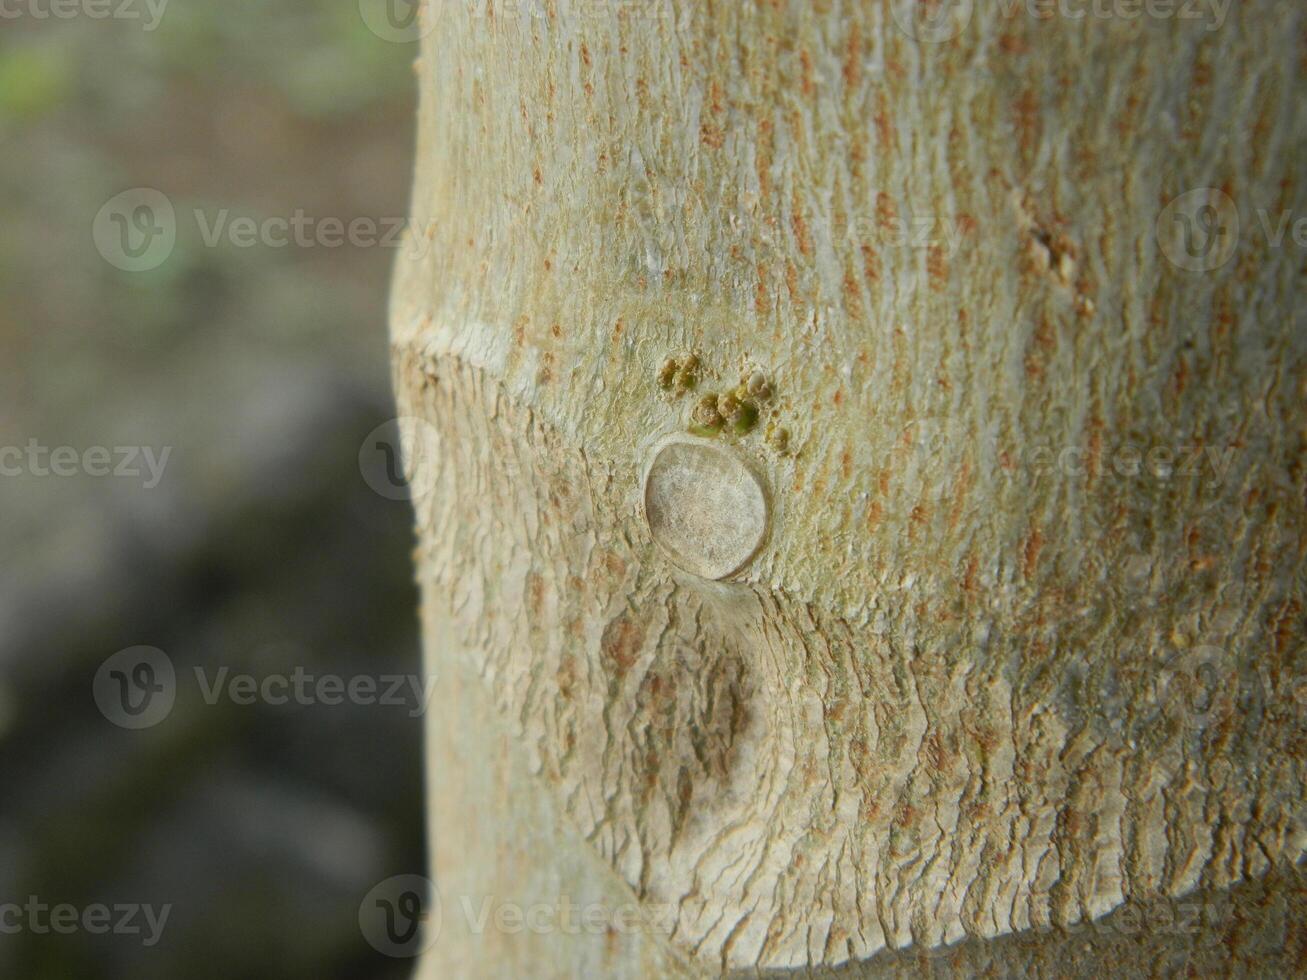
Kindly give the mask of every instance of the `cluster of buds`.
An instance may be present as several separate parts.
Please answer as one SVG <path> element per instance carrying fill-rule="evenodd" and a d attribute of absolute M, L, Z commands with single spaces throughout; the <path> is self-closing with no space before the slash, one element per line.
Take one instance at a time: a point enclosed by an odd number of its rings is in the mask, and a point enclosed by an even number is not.
<path fill-rule="evenodd" d="M 697 355 L 691 354 L 681 359 L 670 358 L 663 365 L 658 374 L 658 383 L 662 389 L 673 392 L 679 396 L 695 388 L 699 381 L 700 361 Z"/>
<path fill-rule="evenodd" d="M 702 397 L 696 405 L 692 414 L 693 431 L 703 435 L 712 435 L 728 427 L 737 435 L 743 435 L 753 430 L 759 422 L 759 403 L 769 401 L 772 396 L 772 390 L 765 377 L 759 372 L 754 372 L 741 381 L 737 387 L 724 394 L 708 394 Z"/>
<path fill-rule="evenodd" d="M 689 431 L 695 435 L 711 437 L 726 431 L 742 437 L 757 428 L 762 418 L 762 407 L 773 400 L 774 394 L 771 384 L 763 373 L 755 370 L 744 375 L 735 387 L 724 393 L 704 393 L 692 407 Z M 657 382 L 660 388 L 677 398 L 698 388 L 701 375 L 701 362 L 698 355 L 692 354 L 668 358 L 658 371 Z M 778 427 L 773 418 L 766 426 L 766 441 L 774 449 L 783 454 L 789 449 L 789 431 Z"/>

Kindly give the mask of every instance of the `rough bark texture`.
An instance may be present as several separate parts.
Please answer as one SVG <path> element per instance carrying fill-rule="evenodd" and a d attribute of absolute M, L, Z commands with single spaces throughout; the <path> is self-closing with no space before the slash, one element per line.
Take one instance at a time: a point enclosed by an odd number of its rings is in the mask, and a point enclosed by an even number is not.
<path fill-rule="evenodd" d="M 1159 974 L 1183 969 L 1287 972 L 1307 968 L 1303 931 L 1305 640 L 1307 325 L 1299 307 L 1306 258 L 1288 234 L 1277 246 L 1259 214 L 1307 216 L 1301 161 L 1307 146 L 1307 12 L 1298 4 L 1246 1 L 1216 26 L 1177 18 L 1043 18 L 982 4 L 942 42 L 921 43 L 900 26 L 903 5 L 865 0 L 439 3 L 419 67 L 422 107 L 414 215 L 422 234 L 398 270 L 391 328 L 401 414 L 422 420 L 414 452 L 427 656 L 441 684 L 429 741 L 434 872 L 445 924 L 424 969 L 431 975 L 661 975 L 757 968 Z M 646 519 L 642 482 L 656 445 L 687 429 L 730 449 L 766 486 L 770 518 L 762 548 L 739 575 L 711 582 L 669 563 Z M 467 929 L 466 909 L 488 896 L 511 902 L 639 903 L 645 924 L 594 934 Z M 1200 272 L 1167 261 L 1169 201 L 1194 188 L 1220 188 L 1241 220 L 1229 262 Z M 717 499 L 708 479 L 702 501 L 679 492 L 691 527 Z"/>

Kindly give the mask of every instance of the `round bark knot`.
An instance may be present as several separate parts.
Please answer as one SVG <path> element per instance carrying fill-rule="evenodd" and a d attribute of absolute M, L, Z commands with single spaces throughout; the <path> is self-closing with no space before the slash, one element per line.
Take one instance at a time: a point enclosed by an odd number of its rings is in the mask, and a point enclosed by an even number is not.
<path fill-rule="evenodd" d="M 681 569 L 708 580 L 721 580 L 742 571 L 754 558 L 766 537 L 769 520 L 769 502 L 761 479 L 739 454 L 721 443 L 685 436 L 674 436 L 657 446 L 646 470 L 643 491 L 644 513 L 654 540 L 670 560 Z"/>

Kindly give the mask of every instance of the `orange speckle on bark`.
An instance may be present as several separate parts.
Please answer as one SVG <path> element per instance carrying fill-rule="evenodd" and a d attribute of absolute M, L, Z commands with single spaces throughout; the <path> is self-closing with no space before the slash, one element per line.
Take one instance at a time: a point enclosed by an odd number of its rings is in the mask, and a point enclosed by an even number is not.
<path fill-rule="evenodd" d="M 1095 415 L 1090 422 L 1090 430 L 1089 447 L 1086 462 L 1086 469 L 1090 483 L 1097 480 L 1100 472 L 1103 442 L 1103 421 Z"/>
<path fill-rule="evenodd" d="M 1296 600 L 1291 599 L 1284 603 L 1280 610 L 1275 623 L 1275 649 L 1278 654 L 1282 654 L 1288 651 L 1295 640 L 1295 636 L 1299 635 L 1302 628 L 1302 605 Z"/>
<path fill-rule="evenodd" d="M 636 661 L 640 649 L 641 631 L 625 613 L 619 618 L 608 623 L 601 638 L 601 652 L 616 666 L 618 675 L 624 675 Z"/>
<path fill-rule="evenodd" d="M 768 315 L 770 309 L 770 303 L 767 283 L 768 279 L 765 265 L 760 263 L 757 267 L 757 282 L 755 294 L 755 311 L 760 317 Z"/>
<path fill-rule="evenodd" d="M 765 201 L 770 196 L 771 182 L 770 168 L 772 161 L 774 142 L 774 126 L 770 118 L 762 117 L 758 123 L 757 170 L 760 198 Z"/>
<path fill-rule="evenodd" d="M 861 248 L 863 263 L 863 273 L 868 283 L 874 284 L 879 282 L 881 275 L 880 259 L 874 247 L 869 244 L 863 244 Z"/>
<path fill-rule="evenodd" d="M 811 258 L 813 249 L 806 222 L 801 211 L 798 207 L 797 203 L 792 213 L 791 222 L 797 245 L 801 254 L 806 258 Z"/>
<path fill-rule="evenodd" d="M 850 89 L 856 88 L 860 82 L 862 71 L 862 38 L 860 26 L 856 21 L 852 26 L 846 45 L 842 73 L 845 86 Z"/>
<path fill-rule="evenodd" d="M 977 556 L 972 556 L 966 565 L 962 581 L 962 587 L 964 591 L 970 594 L 974 594 L 977 590 L 978 560 Z"/>
<path fill-rule="evenodd" d="M 897 218 L 897 208 L 894 202 L 887 193 L 881 191 L 877 193 L 876 210 L 878 226 L 882 231 L 891 231 L 896 230 Z"/>
<path fill-rule="evenodd" d="M 874 532 L 881 522 L 883 514 L 882 506 L 879 501 L 872 501 L 868 508 L 866 523 L 869 532 Z"/>
<path fill-rule="evenodd" d="M 1044 542 L 1044 537 L 1038 527 L 1032 527 L 1024 542 L 1022 550 L 1022 567 L 1023 575 L 1027 578 L 1033 577 Z"/>
<path fill-rule="evenodd" d="M 720 126 L 710 122 L 705 122 L 701 124 L 700 133 L 700 138 L 702 143 L 712 149 L 721 149 L 725 141 L 725 135 L 724 130 Z"/>
<path fill-rule="evenodd" d="M 805 48 L 800 52 L 801 72 L 801 89 L 804 96 L 809 98 L 813 96 L 815 92 L 815 86 L 813 80 L 813 69 L 811 56 L 809 51 Z"/>
<path fill-rule="evenodd" d="M 1182 355 L 1178 360 L 1172 378 L 1172 383 L 1175 395 L 1178 396 L 1182 395 L 1187 385 L 1189 374 L 1189 370 L 1187 361 Z"/>
<path fill-rule="evenodd" d="M 927 269 L 933 288 L 937 291 L 941 291 L 946 287 L 949 275 L 949 264 L 943 245 L 933 244 L 928 247 L 927 254 Z"/>
<path fill-rule="evenodd" d="M 845 274 L 842 285 L 846 312 L 851 320 L 862 320 L 862 306 L 860 285 L 854 273 L 850 271 Z"/>
<path fill-rule="evenodd" d="M 1023 54 L 1027 52 L 1028 46 L 1025 38 L 1019 34 L 1013 33 L 1004 33 L 999 36 L 998 43 L 1001 50 L 1008 54 L 1017 55 Z"/>
<path fill-rule="evenodd" d="M 883 92 L 878 94 L 877 101 L 877 106 L 873 119 L 879 147 L 883 151 L 891 149 L 894 135 L 894 129 L 889 114 L 886 98 Z"/>
<path fill-rule="evenodd" d="M 1013 105 L 1016 127 L 1018 131 L 1018 143 L 1024 155 L 1028 156 L 1033 152 L 1037 137 L 1039 105 L 1039 100 L 1033 91 L 1027 90 L 1021 94 Z"/>
<path fill-rule="evenodd" d="M 1034 340 L 1040 349 L 1051 352 L 1056 347 L 1056 335 L 1051 321 L 1046 317 L 1041 317 L 1038 321 L 1034 335 Z"/>
<path fill-rule="evenodd" d="M 953 491 L 953 498 L 948 517 L 948 525 L 951 530 L 956 528 L 959 523 L 969 492 L 972 480 L 972 470 L 969 462 L 964 462 L 959 474 L 956 486 Z"/>
<path fill-rule="evenodd" d="M 527 611 L 534 620 L 540 620 L 543 610 L 544 590 L 544 581 L 540 575 L 533 572 L 528 577 L 527 600 Z"/>
<path fill-rule="evenodd" d="M 610 551 L 605 553 L 603 560 L 605 571 L 610 579 L 615 581 L 620 580 L 625 576 L 627 568 L 626 564 L 620 556 Z"/>

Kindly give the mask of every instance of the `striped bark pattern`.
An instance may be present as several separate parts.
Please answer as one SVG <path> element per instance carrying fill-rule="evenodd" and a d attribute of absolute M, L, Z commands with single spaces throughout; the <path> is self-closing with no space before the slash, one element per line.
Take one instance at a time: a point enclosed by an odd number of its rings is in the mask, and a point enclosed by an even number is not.
<path fill-rule="evenodd" d="M 1133 952 L 1091 931 L 1136 907 L 1173 909 L 1191 895 L 1224 908 L 1230 941 L 1210 966 L 1303 954 L 1290 926 L 1305 849 L 1307 326 L 1300 301 L 1307 256 L 1278 222 L 1306 217 L 1307 8 L 1252 0 L 1211 19 L 1037 16 L 1024 4 L 960 4 L 949 36 L 923 42 L 898 0 L 437 3 L 418 70 L 422 99 L 413 237 L 397 272 L 391 327 L 400 414 L 421 420 L 413 455 L 429 669 L 451 680 L 441 704 L 474 727 L 432 724 L 433 874 L 444 895 L 484 879 L 542 889 L 555 865 L 607 896 L 628 895 L 646 914 L 639 939 L 456 937 L 436 943 L 432 963 L 493 975 L 520 956 L 560 976 L 586 965 L 613 975 L 872 964 L 1013 968 L 1077 935 L 1126 973 L 1166 972 L 1162 950 L 1193 951 L 1183 932 Z M 766 484 L 769 528 L 757 556 L 725 582 L 697 576 L 669 561 L 651 534 L 641 492 L 651 453 L 671 434 L 692 432 L 723 445 Z M 703 400 L 744 421 L 705 432 Z M 515 823 L 528 804 L 552 838 Z M 1239 909 L 1279 908 L 1249 928 Z M 1051 960 L 1100 971 L 1079 951 Z M 457 784 L 469 811 L 441 794 Z"/>

